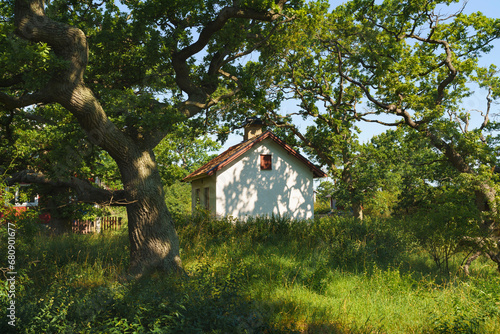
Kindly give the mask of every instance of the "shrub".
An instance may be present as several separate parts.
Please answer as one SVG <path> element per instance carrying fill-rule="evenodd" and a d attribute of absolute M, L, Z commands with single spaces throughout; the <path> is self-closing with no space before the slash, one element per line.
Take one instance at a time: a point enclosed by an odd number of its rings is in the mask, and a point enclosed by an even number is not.
<path fill-rule="evenodd" d="M 481 233 L 478 222 L 475 217 L 471 215 L 470 211 L 461 210 L 457 211 L 447 205 L 444 205 L 431 211 L 418 213 L 412 216 L 405 217 L 403 221 L 408 234 L 412 235 L 421 247 L 430 255 L 438 269 L 443 273 L 448 274 L 450 270 L 450 260 L 453 256 L 463 252 L 471 251 L 476 245 L 465 240 L 473 240 L 481 237 Z"/>
<path fill-rule="evenodd" d="M 406 247 L 406 242 L 400 230 L 387 219 L 373 219 L 367 218 L 362 221 L 358 219 L 351 217 L 328 216 L 317 219 L 312 222 L 310 227 L 310 236 L 315 242 L 319 242 L 323 244 L 329 249 L 333 263 L 345 269 L 364 269 L 367 263 L 376 263 L 380 265 L 388 265 L 395 262 L 400 256 L 402 252 Z"/>

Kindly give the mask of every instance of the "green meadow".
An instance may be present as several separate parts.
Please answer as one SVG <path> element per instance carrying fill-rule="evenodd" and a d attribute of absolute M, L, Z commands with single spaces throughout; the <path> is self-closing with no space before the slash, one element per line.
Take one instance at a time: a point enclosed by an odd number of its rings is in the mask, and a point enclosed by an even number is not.
<path fill-rule="evenodd" d="M 71 235 L 49 236 L 37 233 L 28 240 L 17 239 L 16 328 L 7 324 L 6 311 L 8 286 L 4 272 L 2 279 L 0 332 L 35 333 L 496 333 L 500 332 L 500 280 L 496 267 L 485 258 L 480 258 L 473 263 L 468 277 L 459 268 L 467 254 L 459 253 L 451 256 L 448 271 L 438 267 L 429 254 L 404 227 L 403 222 L 393 219 L 368 219 L 361 221 L 346 217 L 325 217 L 307 222 L 292 222 L 284 218 L 253 219 L 244 223 L 231 220 L 216 220 L 200 216 L 177 218 L 177 228 L 182 245 L 181 254 L 186 275 L 170 277 L 155 273 L 138 280 L 128 280 L 125 274 L 129 257 L 127 229 L 93 235 Z M 1 251 L 6 253 L 6 243 L 2 240 Z"/>

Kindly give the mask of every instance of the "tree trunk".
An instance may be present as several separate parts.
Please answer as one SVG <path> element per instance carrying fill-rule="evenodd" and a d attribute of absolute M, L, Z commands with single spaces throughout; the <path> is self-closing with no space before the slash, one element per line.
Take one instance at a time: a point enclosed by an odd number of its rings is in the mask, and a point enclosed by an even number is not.
<path fill-rule="evenodd" d="M 170 273 L 178 273 L 182 272 L 181 260 L 179 254 L 179 239 L 174 227 L 174 223 L 165 203 L 164 194 L 160 175 L 157 168 L 153 152 L 148 150 L 138 152 L 132 161 L 119 163 L 122 179 L 127 196 L 130 203 L 127 208 L 130 248 L 130 261 L 129 274 L 136 278 L 153 271 L 158 271 Z"/>
<path fill-rule="evenodd" d="M 358 201 L 353 201 L 352 203 L 353 215 L 356 219 L 363 220 L 363 209 L 361 203 L 357 202 Z"/>
<path fill-rule="evenodd" d="M 363 220 L 363 210 L 362 205 L 358 198 L 357 194 L 357 190 L 354 185 L 351 168 L 352 160 L 352 155 L 347 151 L 343 151 L 343 160 L 344 168 L 341 175 L 342 182 L 346 185 L 349 193 L 350 201 L 353 215 L 356 219 Z"/>
<path fill-rule="evenodd" d="M 496 221 L 496 217 L 498 213 L 496 205 L 496 190 L 491 186 L 486 183 L 481 183 L 475 193 L 476 197 L 476 201 L 475 202 L 476 206 L 483 216 L 480 227 L 486 239 L 491 241 L 484 247 L 484 242 L 480 245 L 488 257 L 497 264 L 498 271 L 500 272 L 500 238 L 498 224 Z M 475 259 L 474 257 L 471 262 Z"/>

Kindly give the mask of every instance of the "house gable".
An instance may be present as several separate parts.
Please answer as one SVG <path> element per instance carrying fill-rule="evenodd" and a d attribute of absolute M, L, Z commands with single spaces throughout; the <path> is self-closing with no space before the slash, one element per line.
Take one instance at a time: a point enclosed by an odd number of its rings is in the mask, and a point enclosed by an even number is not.
<path fill-rule="evenodd" d="M 280 146 L 291 155 L 304 164 L 313 172 L 314 176 L 319 178 L 328 176 L 321 169 L 313 164 L 307 159 L 271 132 L 271 131 L 267 131 L 258 136 L 231 147 L 212 160 L 184 178 L 183 181 L 189 182 L 197 178 L 214 175 L 219 170 L 223 168 L 244 154 L 253 147 L 258 144 L 267 139 L 270 139 Z"/>
<path fill-rule="evenodd" d="M 216 214 L 222 216 L 229 215 L 241 218 L 248 216 L 271 215 L 289 216 L 296 219 L 308 219 L 313 217 L 313 173 L 308 166 L 299 161 L 280 145 L 269 138 L 259 143 L 217 172 L 216 179 Z M 262 170 L 260 161 L 261 155 L 271 156 L 272 168 Z"/>

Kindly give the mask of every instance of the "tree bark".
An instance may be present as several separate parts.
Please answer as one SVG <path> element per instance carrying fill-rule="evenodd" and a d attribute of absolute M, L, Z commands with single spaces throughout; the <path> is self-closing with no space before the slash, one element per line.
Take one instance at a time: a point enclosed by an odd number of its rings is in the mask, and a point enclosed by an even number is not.
<path fill-rule="evenodd" d="M 129 162 L 123 162 L 118 164 L 121 172 L 123 184 L 129 200 L 132 204 L 127 205 L 128 224 L 130 245 L 130 261 L 129 274 L 137 277 L 152 271 L 159 271 L 173 273 L 179 273 L 183 272 L 179 252 L 179 239 L 175 229 L 172 217 L 165 203 L 161 178 L 153 154 L 151 150 L 138 151 L 135 157 Z"/>
<path fill-rule="evenodd" d="M 343 150 L 342 155 L 344 168 L 342 172 L 341 178 L 343 182 L 347 187 L 349 194 L 353 217 L 360 220 L 363 220 L 363 209 L 362 204 L 359 200 L 357 192 L 353 179 L 351 167 L 353 160 L 352 154 L 348 150 Z M 352 139 L 349 137 L 344 139 L 347 141 Z"/>
<path fill-rule="evenodd" d="M 363 209 L 361 203 L 354 201 L 352 203 L 353 215 L 356 219 L 363 220 L 364 216 L 363 215 Z"/>

